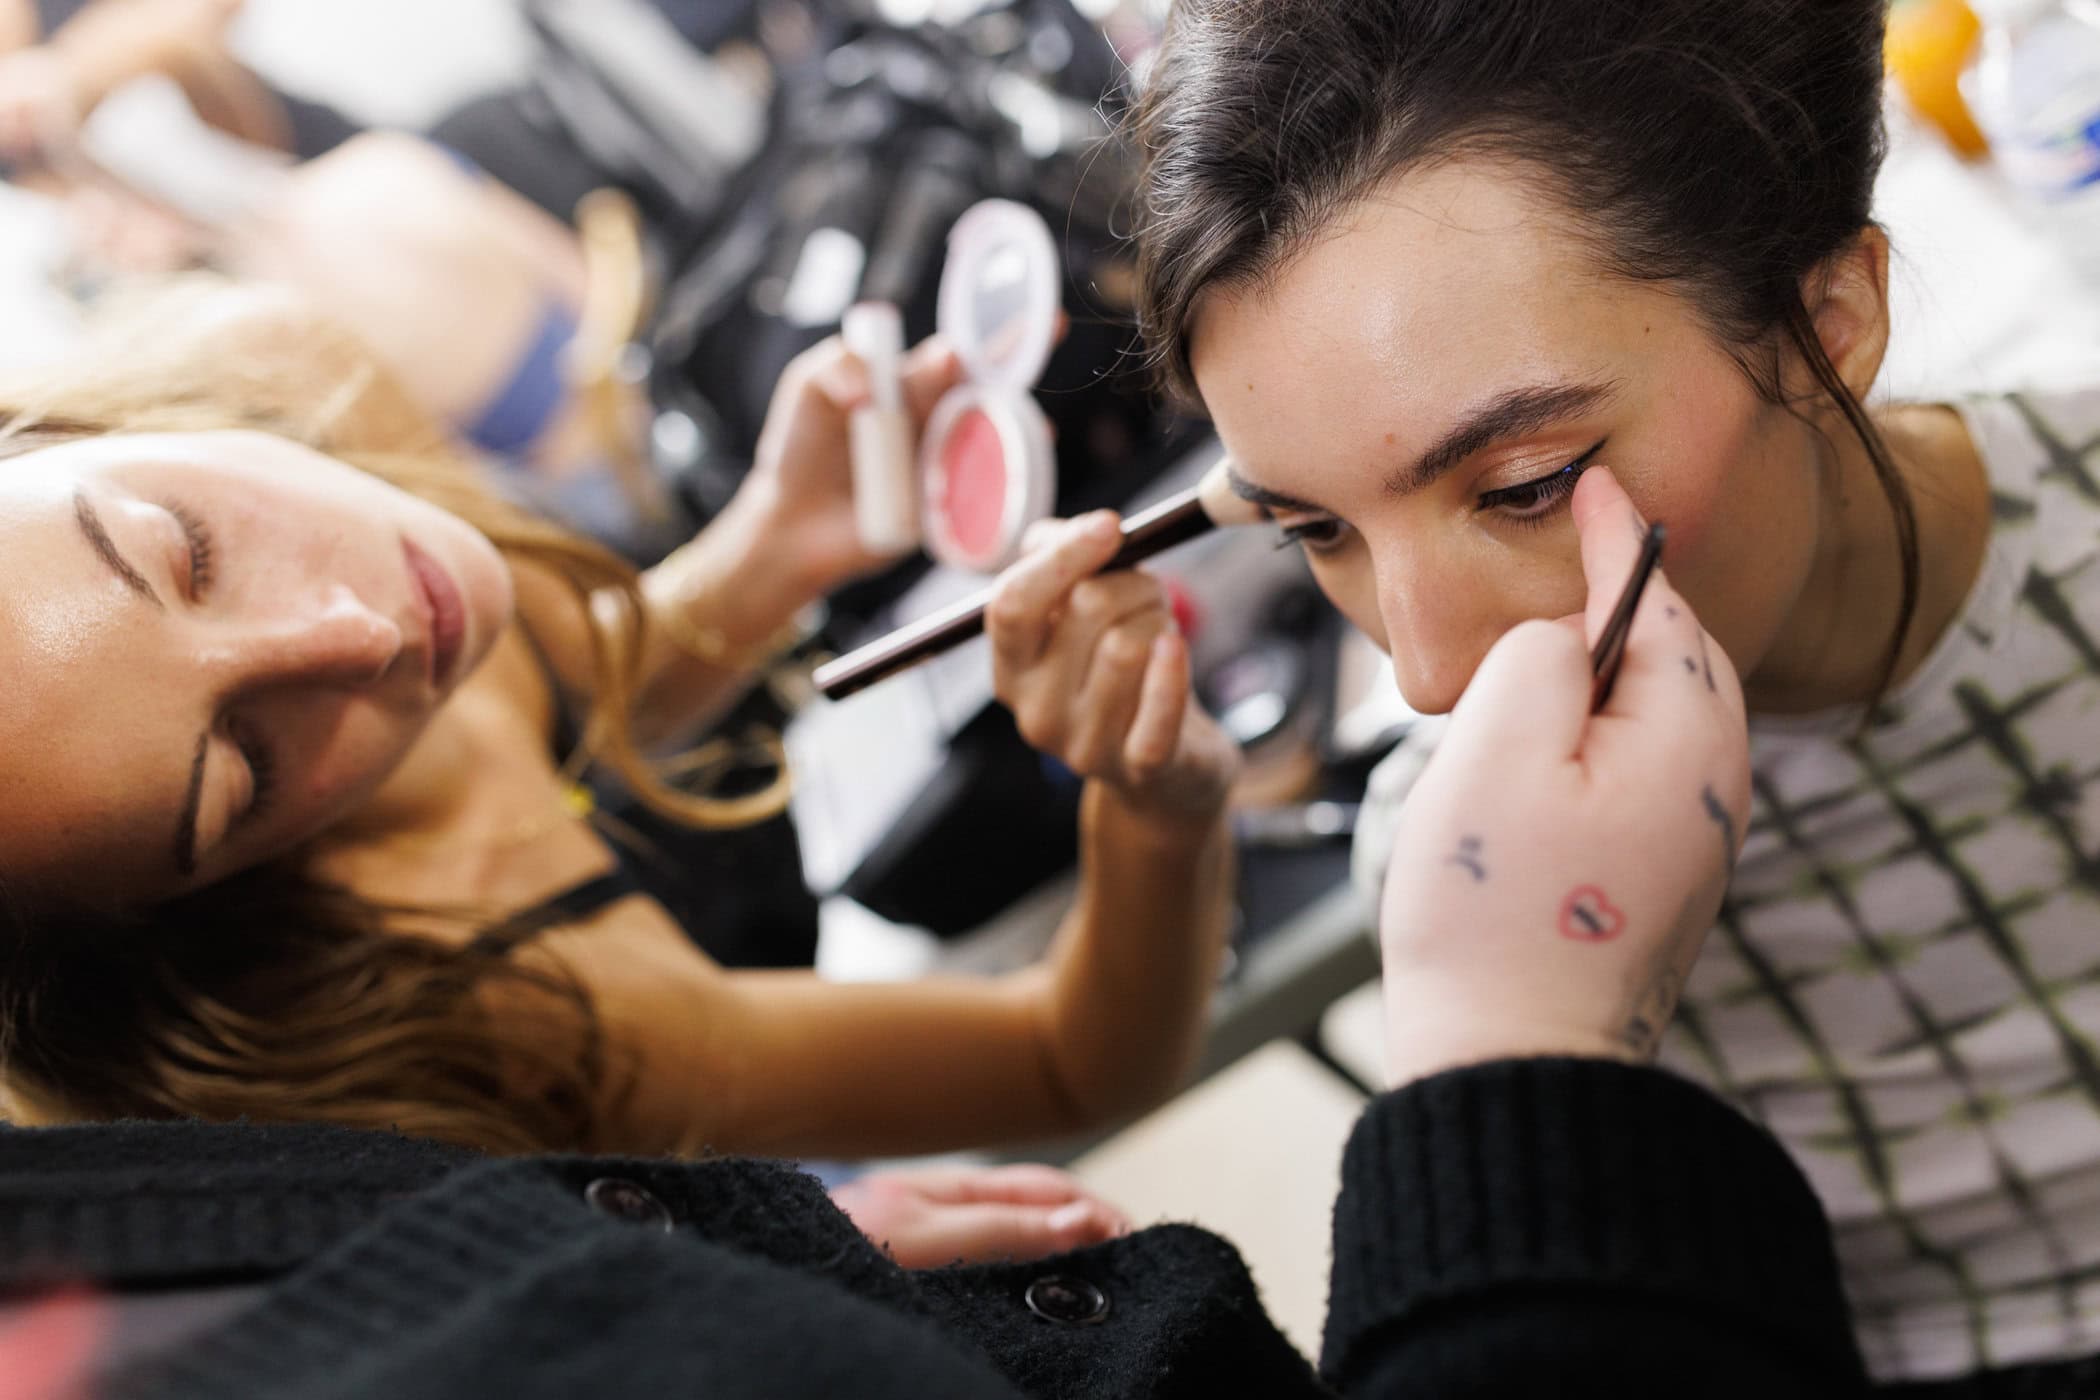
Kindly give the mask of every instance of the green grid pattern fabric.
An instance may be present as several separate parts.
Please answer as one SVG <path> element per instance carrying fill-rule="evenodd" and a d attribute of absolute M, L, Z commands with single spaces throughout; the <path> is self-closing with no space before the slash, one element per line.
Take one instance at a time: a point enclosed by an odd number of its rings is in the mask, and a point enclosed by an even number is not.
<path fill-rule="evenodd" d="M 2100 1350 L 2100 417 L 2100 392 L 1984 398 L 1958 406 L 1991 474 L 1995 522 L 1984 570 L 1957 622 L 1864 734 L 1856 712 L 1752 723 L 1753 809 L 1745 846 L 1717 928 L 1691 977 L 1661 1061 L 1727 1094 L 1786 1144 L 1820 1193 L 1833 1222 L 1864 1350 L 1877 1377 L 1919 1379 Z M 1434 725 L 1373 776 L 1371 802 L 1379 816 L 1359 828 L 1358 873 L 1375 885 L 1391 840 L 1391 812 L 1434 745 Z"/>

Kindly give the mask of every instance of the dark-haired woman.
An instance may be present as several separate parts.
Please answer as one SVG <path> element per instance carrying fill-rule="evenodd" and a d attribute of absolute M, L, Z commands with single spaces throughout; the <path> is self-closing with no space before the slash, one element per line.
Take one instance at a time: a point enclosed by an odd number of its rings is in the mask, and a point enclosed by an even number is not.
<path fill-rule="evenodd" d="M 1887 344 L 1889 244 L 1869 212 L 1880 157 L 1883 5 L 1876 0 L 1405 0 L 1185 0 L 1177 8 L 1139 119 L 1149 165 L 1142 207 L 1143 311 L 1164 378 L 1208 410 L 1236 464 L 1242 493 L 1267 506 L 1341 610 L 1389 652 L 1405 699 L 1426 714 L 1448 710 L 1495 639 L 1522 619 L 1573 614 L 1584 598 L 1568 497 L 1585 468 L 1607 464 L 1646 515 L 1667 524 L 1671 575 L 1742 676 L 1753 717 L 1754 807 L 1716 936 L 1690 976 L 1661 1058 L 1727 1093 L 1789 1144 L 1832 1214 L 1865 1352 L 1881 1377 L 1924 1380 L 2030 1363 L 2055 1390 L 2078 1390 L 2075 1359 L 2100 1348 L 2100 984 L 2100 784 L 2093 783 L 2100 696 L 2100 395 L 2015 395 L 1944 405 L 1863 406 Z M 1396 802 L 1418 774 L 1433 724 L 1373 784 L 1377 800 Z M 1699 684 L 1719 659 L 1688 648 L 1680 665 Z M 1383 856 L 1390 825 L 1372 822 L 1362 849 Z"/>

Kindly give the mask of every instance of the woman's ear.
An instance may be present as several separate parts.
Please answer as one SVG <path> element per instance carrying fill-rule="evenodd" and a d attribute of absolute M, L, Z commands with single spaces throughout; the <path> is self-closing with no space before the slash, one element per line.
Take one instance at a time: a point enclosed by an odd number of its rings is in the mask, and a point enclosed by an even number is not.
<path fill-rule="evenodd" d="M 1854 398 L 1863 401 L 1882 367 L 1887 348 L 1890 326 L 1888 289 L 1889 241 L 1879 225 L 1864 226 L 1858 236 L 1808 274 L 1802 285 L 1803 302 L 1825 355 Z"/>

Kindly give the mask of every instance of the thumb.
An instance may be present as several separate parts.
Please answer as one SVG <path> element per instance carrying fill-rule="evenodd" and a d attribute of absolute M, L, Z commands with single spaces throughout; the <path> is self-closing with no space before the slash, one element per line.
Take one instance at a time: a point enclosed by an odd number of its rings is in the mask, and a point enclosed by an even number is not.
<path fill-rule="evenodd" d="M 934 334 L 908 352 L 903 368 L 902 384 L 906 406 L 915 422 L 923 425 L 939 399 L 963 379 L 963 367 L 953 347 L 944 337 Z"/>
<path fill-rule="evenodd" d="M 1647 527 L 1642 515 L 1608 469 L 1600 466 L 1584 472 L 1576 487 L 1570 509 L 1580 537 L 1581 559 L 1587 587 L 1584 627 L 1589 645 L 1595 647 L 1638 559 Z"/>

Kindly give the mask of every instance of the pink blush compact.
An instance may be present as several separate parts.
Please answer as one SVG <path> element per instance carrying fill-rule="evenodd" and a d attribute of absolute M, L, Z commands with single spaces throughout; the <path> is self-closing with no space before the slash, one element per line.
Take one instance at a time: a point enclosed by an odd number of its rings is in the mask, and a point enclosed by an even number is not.
<path fill-rule="evenodd" d="M 1059 260 L 1049 228 L 1033 210 L 1016 203 L 992 199 L 966 210 L 951 233 L 937 312 L 939 331 L 955 348 L 966 377 L 936 405 L 921 443 L 923 537 L 928 552 L 945 565 L 983 573 L 995 572 L 1016 557 L 1023 531 L 1053 509 L 1057 479 L 1051 429 L 1031 393 L 1054 344 L 1059 305 Z"/>
<path fill-rule="evenodd" d="M 946 438 L 940 467 L 945 492 L 941 507 L 950 534 L 963 551 L 977 557 L 998 551 L 1006 491 L 1004 451 L 992 420 L 980 410 L 970 409 L 960 417 Z"/>

